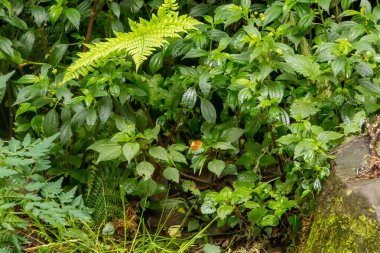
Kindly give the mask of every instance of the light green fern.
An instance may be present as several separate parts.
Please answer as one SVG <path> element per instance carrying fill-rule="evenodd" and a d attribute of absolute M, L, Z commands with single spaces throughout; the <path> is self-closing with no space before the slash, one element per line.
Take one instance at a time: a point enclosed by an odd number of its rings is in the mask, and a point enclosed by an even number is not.
<path fill-rule="evenodd" d="M 89 46 L 89 52 L 79 53 L 79 59 L 68 68 L 63 80 L 64 83 L 72 79 L 77 78 L 81 75 L 84 76 L 96 68 L 105 64 L 107 60 L 116 57 L 125 57 L 127 54 L 131 56 L 136 65 L 136 70 L 153 52 L 156 48 L 160 48 L 167 42 L 166 38 L 175 37 L 180 37 L 179 33 L 186 32 L 191 29 L 195 29 L 195 25 L 200 24 L 200 22 L 191 17 L 184 15 L 179 16 L 175 10 L 179 7 L 175 0 L 166 0 L 158 10 L 157 15 L 153 14 L 150 21 L 145 20 L 140 18 L 139 24 L 129 19 L 129 23 L 132 31 L 127 33 L 122 33 L 116 32 L 116 37 L 107 39 L 107 41 L 98 43 Z"/>

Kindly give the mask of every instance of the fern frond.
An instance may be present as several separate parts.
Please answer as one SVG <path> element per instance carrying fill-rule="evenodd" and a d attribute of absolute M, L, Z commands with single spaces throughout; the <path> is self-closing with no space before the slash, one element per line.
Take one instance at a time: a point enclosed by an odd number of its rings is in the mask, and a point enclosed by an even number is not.
<path fill-rule="evenodd" d="M 131 56 L 136 65 L 136 70 L 153 52 L 156 48 L 159 48 L 168 43 L 166 38 L 179 37 L 179 34 L 196 28 L 194 26 L 201 23 L 190 16 L 184 15 L 179 16 L 177 12 L 172 11 L 179 7 L 175 0 L 166 0 L 159 10 L 157 16 L 153 15 L 150 21 L 140 18 L 139 23 L 130 20 L 129 23 L 132 31 L 127 33 L 115 33 L 116 37 L 107 39 L 107 41 L 98 43 L 92 45 L 88 45 L 90 51 L 83 53 L 79 53 L 79 59 L 68 68 L 63 80 L 65 82 L 80 76 L 84 76 L 95 69 L 105 64 L 111 57 L 125 57 L 127 54 Z"/>

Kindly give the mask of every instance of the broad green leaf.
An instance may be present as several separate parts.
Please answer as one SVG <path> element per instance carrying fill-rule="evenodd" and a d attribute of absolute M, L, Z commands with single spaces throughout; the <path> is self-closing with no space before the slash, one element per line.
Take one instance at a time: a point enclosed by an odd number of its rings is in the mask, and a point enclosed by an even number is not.
<path fill-rule="evenodd" d="M 51 136 L 58 132 L 58 124 L 59 126 L 58 114 L 54 108 L 50 110 L 46 115 L 43 122 L 43 131 L 46 137 L 47 136 Z"/>
<path fill-rule="evenodd" d="M 261 222 L 261 226 L 265 227 L 267 226 L 271 226 L 273 227 L 278 226 L 279 222 L 279 217 L 275 215 L 270 215 L 272 214 L 268 215 L 267 215 L 263 217 Z"/>
<path fill-rule="evenodd" d="M 177 169 L 173 167 L 167 167 L 163 172 L 163 176 L 167 179 L 173 181 L 177 183 L 179 183 L 179 173 L 178 169 Z"/>
<path fill-rule="evenodd" d="M 207 244 L 204 245 L 203 249 L 204 253 L 220 253 L 221 251 L 220 246 L 218 246 L 207 243 Z"/>
<path fill-rule="evenodd" d="M 128 162 L 129 164 L 135 156 L 136 156 L 140 149 L 140 147 L 139 143 L 128 143 L 128 142 L 124 144 L 123 149 L 123 153 L 126 158 Z"/>
<path fill-rule="evenodd" d="M 314 79 L 321 74 L 320 66 L 309 57 L 302 55 L 296 55 L 292 56 L 288 55 L 289 56 L 284 56 L 285 61 L 297 72 L 307 77 Z"/>
<path fill-rule="evenodd" d="M 248 10 L 250 8 L 251 4 L 251 0 L 241 0 L 240 3 L 241 7 L 246 10 Z"/>
<path fill-rule="evenodd" d="M 160 146 L 154 146 L 156 147 L 152 147 L 149 149 L 149 153 L 153 158 L 161 160 L 168 162 L 168 154 L 165 148 L 164 148 Z"/>
<path fill-rule="evenodd" d="M 15 72 L 15 70 L 12 71 L 4 75 L 1 75 L 0 78 L 0 104 L 6 92 L 6 86 L 7 82 L 10 78 Z"/>
<path fill-rule="evenodd" d="M 245 130 L 240 128 L 233 127 L 233 128 L 226 129 L 222 134 L 220 139 L 223 141 L 230 142 L 235 142 L 239 140 L 241 136 L 245 133 Z"/>
<path fill-rule="evenodd" d="M 264 24 L 266 25 L 278 18 L 282 14 L 283 10 L 283 3 L 278 1 L 275 1 L 268 9 L 267 7 L 264 13 L 265 19 L 265 20 Z"/>
<path fill-rule="evenodd" d="M 97 114 L 95 109 L 91 108 L 87 110 L 86 115 L 86 121 L 87 125 L 91 127 L 95 125 L 97 118 Z"/>
<path fill-rule="evenodd" d="M 14 55 L 14 49 L 12 47 L 12 41 L 7 38 L 3 37 L 0 37 L 0 50 L 10 57 L 12 58 Z"/>
<path fill-rule="evenodd" d="M 192 49 L 186 53 L 186 55 L 181 59 L 192 58 L 197 58 L 205 56 L 207 56 L 210 54 L 207 51 L 199 48 L 195 49 Z"/>
<path fill-rule="evenodd" d="M 155 169 L 153 165 L 151 163 L 144 161 L 142 162 L 140 162 L 136 167 L 136 171 L 139 176 L 143 177 L 144 182 L 146 180 L 147 180 L 151 178 L 153 174 Z"/>
<path fill-rule="evenodd" d="M 198 3 L 190 10 L 189 15 L 193 17 L 199 17 L 204 15 L 207 14 L 209 9 L 209 5 L 204 3 Z"/>
<path fill-rule="evenodd" d="M 181 104 L 185 107 L 191 109 L 195 106 L 197 98 L 197 94 L 195 89 L 192 87 L 191 87 L 187 89 L 182 97 L 182 99 Z"/>
<path fill-rule="evenodd" d="M 27 57 L 30 54 L 33 48 L 35 41 L 36 40 L 34 31 L 29 31 L 27 32 L 21 36 L 20 40 L 21 46 L 20 50 L 23 54 L 24 57 L 24 53 Z"/>
<path fill-rule="evenodd" d="M 367 78 L 362 78 L 364 79 L 359 79 L 359 84 L 365 88 L 367 90 L 374 93 L 375 94 L 380 95 L 380 85 L 376 85 L 378 84 L 372 82 L 371 80 Z"/>
<path fill-rule="evenodd" d="M 185 157 L 182 153 L 178 152 L 179 151 L 172 150 L 171 152 L 170 150 L 170 154 L 171 160 L 173 160 L 175 162 L 187 164 L 187 161 Z"/>
<path fill-rule="evenodd" d="M 16 104 L 16 105 L 27 101 L 35 97 L 40 94 L 41 90 L 39 86 L 37 85 L 28 85 L 30 86 L 26 86 L 20 89 L 17 95 L 17 98 L 14 104 Z"/>
<path fill-rule="evenodd" d="M 214 12 L 215 13 L 214 18 L 214 23 L 217 24 L 224 23 L 224 27 L 226 27 L 229 25 L 238 21 L 242 18 L 242 8 L 239 6 L 232 4 L 228 4 L 226 5 L 222 5 L 216 8 Z"/>
<path fill-rule="evenodd" d="M 112 2 L 111 5 L 111 9 L 113 13 L 114 13 L 117 18 L 120 18 L 120 5 L 118 3 L 114 2 Z"/>
<path fill-rule="evenodd" d="M 94 150 L 99 153 L 99 156 L 97 160 L 97 163 L 104 161 L 113 160 L 119 158 L 122 154 L 122 150 L 121 146 L 117 143 L 110 142 L 107 140 L 102 140 L 96 142 L 87 148 Z"/>
<path fill-rule="evenodd" d="M 329 13 L 330 6 L 331 2 L 331 0 L 318 0 L 319 7 L 320 5 L 321 7 L 321 8 L 325 10 L 325 11 Z"/>
<path fill-rule="evenodd" d="M 336 76 L 340 73 L 344 71 L 347 61 L 345 56 L 338 56 L 337 58 L 332 61 L 331 66 L 335 76 Z"/>
<path fill-rule="evenodd" d="M 211 84 L 208 82 L 209 76 L 210 78 L 210 73 L 208 72 L 203 72 L 199 77 L 199 86 L 201 90 L 205 97 L 206 96 L 210 93 L 211 88 Z"/>
<path fill-rule="evenodd" d="M 311 151 L 314 151 L 315 149 L 314 143 L 313 140 L 309 139 L 305 139 L 301 141 L 296 145 L 294 153 L 294 158 L 297 158 Z"/>
<path fill-rule="evenodd" d="M 276 142 L 277 142 L 284 145 L 290 145 L 290 144 L 298 142 L 300 139 L 296 136 L 292 134 L 288 134 L 288 135 L 283 136 L 276 140 Z"/>
<path fill-rule="evenodd" d="M 359 74 L 360 76 L 366 78 L 364 77 L 369 77 L 373 75 L 374 73 L 370 63 L 361 62 L 355 65 L 355 69 Z"/>
<path fill-rule="evenodd" d="M 291 115 L 294 119 L 299 120 L 304 119 L 317 113 L 319 110 L 313 103 L 305 101 L 296 101 L 291 105 L 290 110 Z"/>
<path fill-rule="evenodd" d="M 191 219 L 191 221 L 190 219 L 187 225 L 188 229 L 188 232 L 191 232 L 197 230 L 200 226 L 200 224 L 198 220 Z"/>
<path fill-rule="evenodd" d="M 53 5 L 52 7 L 51 5 L 50 12 L 50 20 L 53 25 L 57 22 L 59 18 L 62 13 L 63 9 L 63 7 L 59 5 Z"/>
<path fill-rule="evenodd" d="M 47 16 L 46 11 L 45 13 L 45 8 L 41 6 L 34 6 L 30 8 L 30 10 L 34 18 L 34 20 L 38 27 L 46 20 Z"/>
<path fill-rule="evenodd" d="M 55 44 L 52 48 L 49 59 L 49 63 L 53 66 L 57 66 L 61 60 L 63 56 L 67 50 L 68 46 L 67 44 Z"/>
<path fill-rule="evenodd" d="M 160 69 L 162 68 L 163 64 L 163 62 L 164 56 L 162 51 L 159 52 L 153 55 L 150 59 L 149 63 L 149 67 L 150 71 L 154 74 Z"/>
<path fill-rule="evenodd" d="M 0 16 L 0 19 L 2 19 L 6 22 L 13 26 L 18 28 L 22 30 L 26 30 L 28 29 L 27 25 L 24 21 L 13 14 L 8 15 L 10 16 Z"/>
<path fill-rule="evenodd" d="M 233 207 L 228 205 L 221 205 L 217 210 L 217 214 L 220 219 L 224 219 L 232 213 L 233 209 Z"/>
<path fill-rule="evenodd" d="M 31 74 L 26 74 L 28 75 L 24 75 L 19 79 L 15 81 L 14 82 L 14 83 L 23 84 L 31 84 L 39 82 L 40 79 L 36 76 Z"/>
<path fill-rule="evenodd" d="M 216 111 L 213 105 L 209 100 L 202 98 L 201 99 L 201 111 L 202 115 L 207 122 L 213 124 L 217 123 L 216 122 Z"/>
<path fill-rule="evenodd" d="M 342 138 L 344 135 L 340 133 L 332 131 L 327 131 L 320 133 L 317 137 L 318 141 L 322 142 L 323 143 L 327 144 L 331 141 Z"/>
<path fill-rule="evenodd" d="M 348 38 L 351 41 L 353 41 L 366 32 L 366 26 L 363 24 L 358 24 L 354 26 L 350 29 L 350 30 Z"/>
<path fill-rule="evenodd" d="M 80 20 L 81 16 L 79 11 L 77 9 L 73 8 L 67 8 L 69 9 L 65 9 L 65 14 L 68 19 L 74 26 L 77 30 L 79 30 Z"/>
<path fill-rule="evenodd" d="M 218 159 L 211 161 L 208 164 L 208 169 L 219 177 L 220 177 L 223 171 L 226 166 L 225 162 L 221 160 L 216 160 Z"/>
<path fill-rule="evenodd" d="M 216 212 L 216 209 L 213 202 L 210 200 L 206 200 L 202 203 L 201 208 L 201 213 L 204 214 L 212 214 Z"/>
<path fill-rule="evenodd" d="M 106 122 L 108 119 L 111 113 L 113 105 L 112 100 L 110 97 L 103 97 L 99 102 L 100 105 L 99 110 L 99 117 L 102 122 Z"/>

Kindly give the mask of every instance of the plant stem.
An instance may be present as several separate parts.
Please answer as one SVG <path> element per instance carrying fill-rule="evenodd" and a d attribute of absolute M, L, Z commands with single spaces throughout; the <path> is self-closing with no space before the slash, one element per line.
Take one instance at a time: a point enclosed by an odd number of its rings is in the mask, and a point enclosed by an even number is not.
<path fill-rule="evenodd" d="M 8 98 L 8 102 L 9 118 L 8 135 L 9 138 L 11 138 L 13 134 L 14 118 L 14 113 L 12 107 L 13 102 L 12 93 L 11 87 L 9 83 L 6 86 Z"/>
<path fill-rule="evenodd" d="M 85 44 L 89 44 L 90 43 L 92 30 L 95 17 L 97 13 L 97 10 L 98 0 L 94 0 L 91 14 L 87 29 L 85 41 Z M 88 47 L 84 45 L 83 52 L 86 52 L 88 49 Z"/>

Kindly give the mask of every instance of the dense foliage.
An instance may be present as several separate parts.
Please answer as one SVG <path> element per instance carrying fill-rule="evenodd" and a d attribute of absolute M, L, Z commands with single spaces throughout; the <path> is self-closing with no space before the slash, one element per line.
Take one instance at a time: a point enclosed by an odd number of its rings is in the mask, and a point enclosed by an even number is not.
<path fill-rule="evenodd" d="M 289 236 L 278 234 L 290 230 L 299 231 L 301 217 L 312 210 L 324 179 L 329 175 L 330 148 L 335 146 L 347 135 L 360 133 L 365 118 L 379 110 L 380 81 L 379 76 L 380 6 L 366 0 L 356 1 L 306 0 L 266 1 L 252 4 L 250 0 L 232 1 L 182 1 L 166 0 L 80 1 L 50 0 L 38 1 L 0 0 L 0 63 L 1 135 L 4 140 L 0 144 L 0 225 L 0 247 L 9 252 L 20 251 L 23 244 L 57 246 L 52 242 L 76 240 L 84 242 L 79 250 L 85 251 L 92 247 L 101 252 L 118 247 L 109 241 L 134 237 L 131 248 L 137 252 L 139 231 L 149 226 L 160 231 L 166 213 L 180 215 L 179 225 L 187 232 L 199 231 L 196 237 L 201 237 L 209 225 L 215 224 L 214 233 L 223 233 L 232 229 L 244 229 L 243 237 L 285 238 L 282 243 L 289 244 Z M 179 244 L 164 241 L 176 252 L 184 252 L 195 239 Z M 178 226 L 168 225 L 172 238 L 178 237 Z M 161 222 L 146 222 L 150 217 L 162 213 Z M 218 247 L 208 244 L 208 252 L 218 252 Z M 83 196 L 86 207 L 75 194 L 77 189 Z M 87 207 L 92 208 L 92 222 L 88 220 L 90 212 Z M 84 231 L 97 231 L 86 237 Z M 27 234 L 28 227 L 37 232 Z"/>

